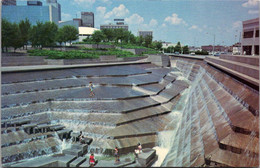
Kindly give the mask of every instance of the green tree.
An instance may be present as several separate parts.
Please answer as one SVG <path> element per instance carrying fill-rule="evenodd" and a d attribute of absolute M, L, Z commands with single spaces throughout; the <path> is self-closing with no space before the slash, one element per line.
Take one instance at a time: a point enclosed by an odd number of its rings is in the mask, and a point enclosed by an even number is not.
<path fill-rule="evenodd" d="M 109 42 L 110 42 L 114 40 L 115 36 L 114 30 L 112 29 L 103 29 L 101 30 L 102 32 L 105 36 L 106 40 L 103 40 Z"/>
<path fill-rule="evenodd" d="M 103 40 L 104 40 L 105 36 L 102 31 L 98 30 L 96 32 L 95 30 L 93 34 L 92 35 L 92 41 L 93 41 L 97 44 L 97 48 L 98 48 L 98 44 Z"/>
<path fill-rule="evenodd" d="M 15 23 L 12 24 L 12 29 L 14 33 L 15 38 L 12 38 L 11 41 L 11 45 L 14 49 L 14 53 L 16 49 L 19 48 L 23 47 L 24 43 L 23 44 L 21 33 L 19 27 L 19 25 Z"/>
<path fill-rule="evenodd" d="M 132 44 L 136 44 L 136 42 L 137 38 L 132 34 L 130 34 L 129 38 L 129 42 Z"/>
<path fill-rule="evenodd" d="M 9 47 L 13 47 L 14 49 L 14 51 L 18 48 L 22 47 L 23 45 L 21 38 L 21 34 L 19 28 L 19 26 L 15 23 L 11 23 L 5 19 L 2 19 L 2 26 L 1 30 L 2 36 L 2 46 L 3 52 L 5 47 L 6 51 L 5 49 L 6 53 L 8 51 L 7 48 Z"/>
<path fill-rule="evenodd" d="M 152 47 L 157 50 L 161 50 L 162 48 L 162 43 L 160 42 L 155 41 L 157 42 L 152 42 Z"/>
<path fill-rule="evenodd" d="M 4 51 L 4 47 L 6 52 L 7 52 L 7 48 L 11 46 L 11 37 L 13 34 L 12 28 L 12 24 L 8 21 L 6 19 L 2 19 L 2 24 L 0 25 L 2 25 L 1 29 L 2 37 L 2 51 Z"/>
<path fill-rule="evenodd" d="M 169 53 L 173 53 L 174 52 L 174 48 L 175 47 L 171 46 L 167 48 L 165 52 Z"/>
<path fill-rule="evenodd" d="M 26 51 L 27 49 L 27 47 L 29 39 L 29 33 L 31 28 L 31 24 L 27 18 L 26 18 L 24 22 L 24 20 L 20 21 L 19 26 L 20 31 L 21 35 L 21 42 L 24 43 L 22 44 L 26 46 Z"/>
<path fill-rule="evenodd" d="M 151 35 L 147 35 L 146 37 L 145 35 L 144 41 L 144 45 L 145 47 L 149 47 L 150 44 L 151 46 L 153 37 Z"/>
<path fill-rule="evenodd" d="M 144 40 L 142 36 L 138 36 L 136 39 L 136 44 L 140 45 L 141 47 L 143 44 Z"/>
<path fill-rule="evenodd" d="M 62 31 L 64 34 L 65 42 L 69 42 L 71 45 L 71 42 L 78 39 L 78 33 L 79 35 L 78 29 L 73 26 L 69 25 L 66 25 L 64 26 L 60 29 L 64 29 Z"/>
<path fill-rule="evenodd" d="M 174 48 L 174 52 L 178 52 L 181 53 L 181 49 L 182 50 L 180 42 L 178 42 L 176 46 Z"/>
<path fill-rule="evenodd" d="M 42 41 L 41 43 L 42 39 L 41 37 L 42 37 L 41 33 L 42 35 L 43 23 L 41 22 L 37 22 L 37 24 L 32 27 L 29 34 L 29 40 L 32 44 L 32 47 L 41 47 Z"/>
<path fill-rule="evenodd" d="M 36 22 L 38 23 L 34 26 L 32 28 L 30 32 L 30 41 L 32 42 L 32 46 L 35 47 L 40 47 L 42 50 L 42 47 L 51 46 L 55 45 L 56 39 L 57 38 L 56 35 L 58 30 L 58 26 L 55 23 L 51 22 L 46 22 L 44 23 L 40 22 Z"/>
<path fill-rule="evenodd" d="M 125 29 L 119 28 L 121 29 L 114 29 L 116 43 L 118 43 L 119 39 L 121 43 L 122 45 L 122 41 L 127 41 L 128 39 L 128 31 L 125 30 Z"/>
<path fill-rule="evenodd" d="M 187 45 L 182 48 L 183 54 L 189 54 L 189 49 Z"/>
<path fill-rule="evenodd" d="M 83 38 L 83 42 L 92 42 L 92 38 L 89 36 L 87 36 L 84 40 Z"/>
<path fill-rule="evenodd" d="M 65 43 L 66 42 L 64 30 L 65 29 L 59 28 L 56 35 L 56 40 L 60 45 L 61 46 L 63 42 Z"/>

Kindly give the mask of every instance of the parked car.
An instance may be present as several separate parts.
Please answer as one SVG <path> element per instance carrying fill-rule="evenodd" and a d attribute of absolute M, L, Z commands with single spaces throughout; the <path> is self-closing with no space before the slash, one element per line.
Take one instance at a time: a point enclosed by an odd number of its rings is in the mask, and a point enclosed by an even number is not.
<path fill-rule="evenodd" d="M 195 53 L 193 52 L 191 53 L 189 54 L 191 55 L 195 55 Z"/>
<path fill-rule="evenodd" d="M 215 56 L 220 56 L 220 52 L 219 54 L 218 52 L 213 55 Z"/>
<path fill-rule="evenodd" d="M 174 52 L 174 54 L 179 55 L 181 53 L 177 52 Z"/>

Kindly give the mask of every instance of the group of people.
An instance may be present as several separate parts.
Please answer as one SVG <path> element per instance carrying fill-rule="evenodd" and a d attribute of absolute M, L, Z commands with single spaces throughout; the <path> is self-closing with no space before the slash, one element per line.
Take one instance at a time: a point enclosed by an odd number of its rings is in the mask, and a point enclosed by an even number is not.
<path fill-rule="evenodd" d="M 89 163 L 90 167 L 94 167 L 98 162 L 95 158 L 93 153 L 92 153 L 89 158 Z M 115 147 L 114 152 L 115 159 L 115 163 L 116 163 L 120 162 L 119 155 L 119 151 L 118 147 Z M 137 158 L 138 156 L 138 154 L 142 153 L 142 147 L 140 143 L 139 142 L 136 150 L 135 148 L 135 154 Z"/>

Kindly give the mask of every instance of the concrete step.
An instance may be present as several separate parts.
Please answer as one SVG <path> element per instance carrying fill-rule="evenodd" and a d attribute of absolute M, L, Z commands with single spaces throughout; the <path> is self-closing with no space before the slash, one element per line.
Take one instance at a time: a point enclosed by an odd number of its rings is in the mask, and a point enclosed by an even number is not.
<path fill-rule="evenodd" d="M 239 153 L 246 152 L 250 155 L 258 155 L 258 151 L 259 145 L 257 136 L 245 135 L 237 133 L 233 131 L 231 126 L 227 117 L 225 117 L 225 111 L 221 112 L 218 105 L 215 101 L 212 96 L 207 89 L 203 89 L 202 92 L 208 107 L 207 107 L 215 128 L 216 132 L 217 139 L 220 146 L 219 147 L 226 150 L 229 150 L 235 153 Z M 201 88 L 206 88 L 206 86 L 202 84 Z M 226 103 L 229 100 L 225 100 Z"/>
<path fill-rule="evenodd" d="M 243 63 L 256 66 L 259 66 L 259 57 L 257 56 L 249 56 L 235 55 L 237 56 L 231 55 L 220 55 L 219 58 L 222 59 L 228 60 L 236 62 Z"/>
<path fill-rule="evenodd" d="M 69 167 L 79 167 L 79 165 L 80 165 L 84 162 L 86 161 L 86 157 L 79 157 L 73 161 L 69 164 Z"/>
<path fill-rule="evenodd" d="M 247 65 L 249 64 L 240 63 L 236 62 L 217 58 L 213 57 L 207 57 L 205 60 L 206 62 L 215 66 L 221 69 L 238 77 L 254 85 L 259 86 L 259 69 L 257 66 Z"/>

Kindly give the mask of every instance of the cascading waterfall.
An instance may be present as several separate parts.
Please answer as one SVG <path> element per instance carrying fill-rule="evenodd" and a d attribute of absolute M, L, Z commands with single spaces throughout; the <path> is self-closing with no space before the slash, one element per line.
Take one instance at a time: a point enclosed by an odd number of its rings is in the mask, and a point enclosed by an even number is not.
<path fill-rule="evenodd" d="M 193 105 L 195 100 L 192 100 L 192 94 L 194 94 L 196 87 L 203 76 L 206 72 L 204 68 L 200 68 L 195 80 L 189 88 L 184 91 L 181 95 L 181 99 L 170 114 L 172 119 L 172 121 L 166 126 L 165 130 L 170 126 L 176 129 L 173 130 L 163 131 L 158 134 L 159 146 L 155 147 L 158 157 L 158 161 L 152 166 L 169 166 L 167 165 L 176 166 L 181 166 L 186 165 L 190 163 L 190 153 L 191 145 L 190 147 L 191 135 L 191 128 L 192 122 L 196 119 L 196 115 L 195 117 L 191 115 L 192 110 L 194 109 Z M 191 72 L 191 66 L 189 71 L 186 69 L 185 73 L 185 77 L 181 75 L 178 76 L 176 80 L 184 80 L 190 83 L 187 79 L 188 76 Z M 183 119 L 187 119 L 185 118 L 190 118 L 185 124 L 181 124 Z"/>
<path fill-rule="evenodd" d="M 68 141 L 65 139 L 62 140 L 61 148 L 62 150 L 71 148 L 72 146 L 72 139 L 69 139 Z"/>
<path fill-rule="evenodd" d="M 189 91 L 189 88 L 188 88 L 181 93 L 181 99 L 169 115 L 172 119 L 172 120 L 165 128 L 165 130 L 168 128 L 166 127 L 175 125 L 174 126 L 175 129 L 173 130 L 164 131 L 158 133 L 159 146 L 154 147 L 158 156 L 158 158 L 157 162 L 154 163 L 153 167 L 156 167 L 161 166 L 161 165 L 169 150 L 172 146 L 175 139 L 175 136 L 177 132 L 181 120 L 182 114 L 182 112 L 184 108 L 184 105 L 187 103 Z M 185 79 L 185 77 L 181 78 L 184 79 Z"/>

